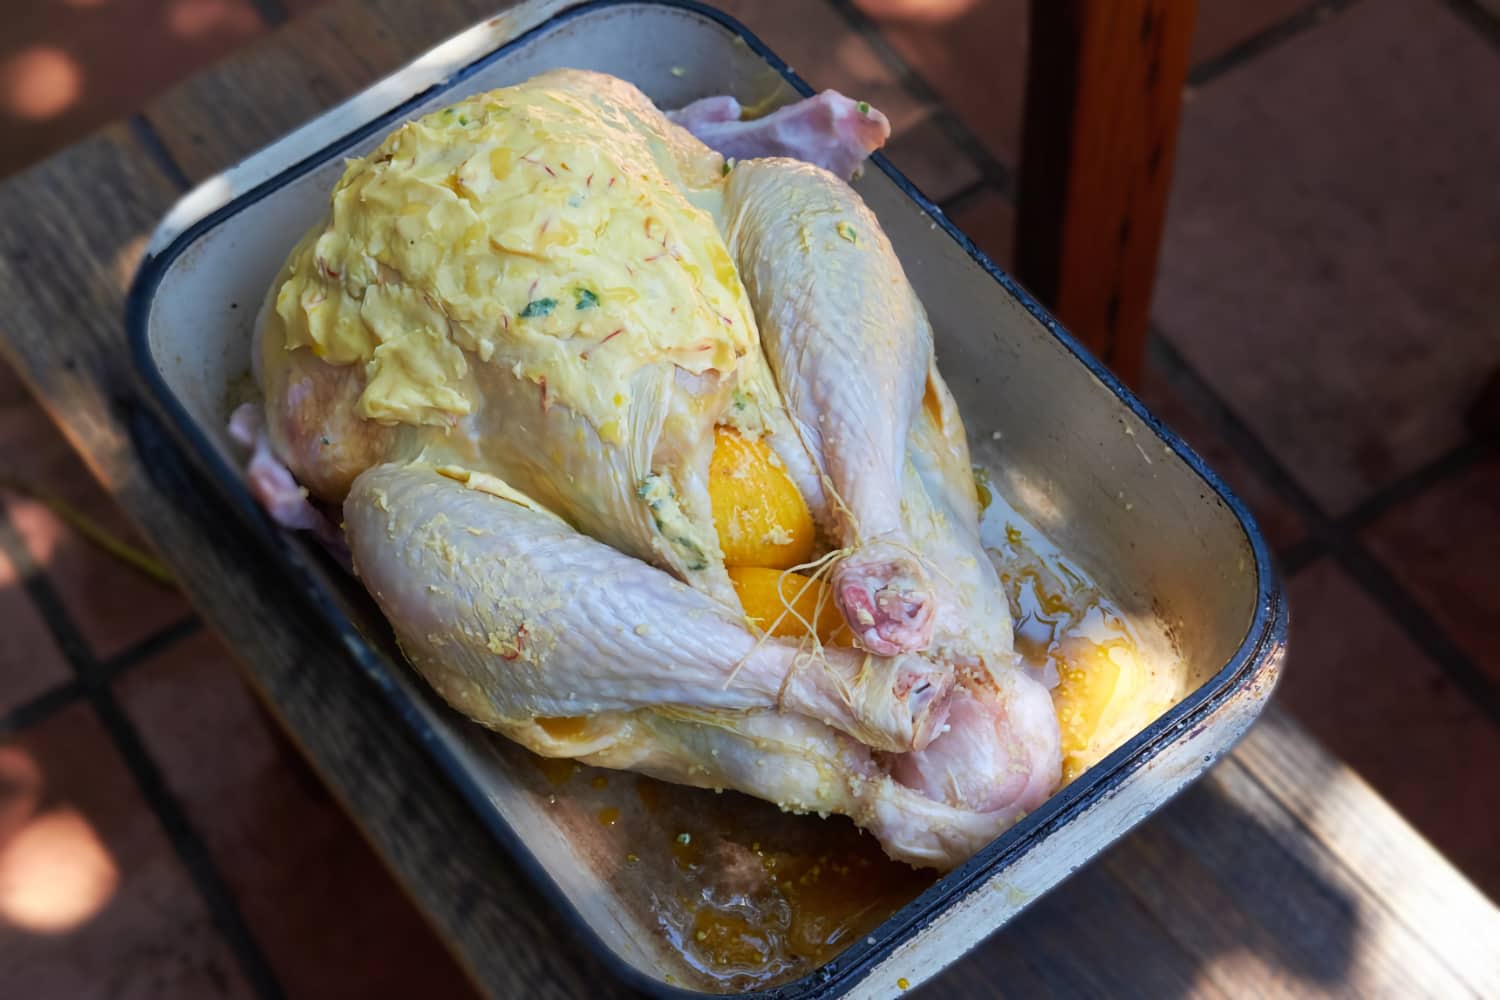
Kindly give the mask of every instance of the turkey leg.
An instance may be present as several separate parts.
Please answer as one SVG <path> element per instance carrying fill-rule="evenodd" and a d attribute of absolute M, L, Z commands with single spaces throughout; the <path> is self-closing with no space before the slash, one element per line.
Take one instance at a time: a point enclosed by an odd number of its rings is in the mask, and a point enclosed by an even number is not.
<path fill-rule="evenodd" d="M 492 477 L 424 466 L 381 465 L 359 476 L 344 506 L 346 529 L 356 571 L 394 627 L 409 658 L 441 692 L 462 687 L 483 693 L 492 716 L 510 722 L 657 706 L 739 710 L 775 708 L 824 722 L 875 748 L 902 751 L 927 746 L 943 723 L 952 686 L 951 674 L 916 656 L 881 658 L 855 650 L 817 650 L 755 635 L 724 606 L 663 572 L 579 533 Z"/>
<path fill-rule="evenodd" d="M 876 218 L 852 189 L 824 170 L 789 160 L 771 159 L 737 164 L 726 189 L 726 235 L 759 321 L 763 348 L 805 448 L 826 475 L 827 516 L 848 553 L 832 573 L 836 600 L 862 646 L 882 655 L 925 649 L 932 635 L 934 611 L 929 570 L 902 525 L 902 493 L 908 435 L 923 394 L 933 349 L 927 318 Z"/>

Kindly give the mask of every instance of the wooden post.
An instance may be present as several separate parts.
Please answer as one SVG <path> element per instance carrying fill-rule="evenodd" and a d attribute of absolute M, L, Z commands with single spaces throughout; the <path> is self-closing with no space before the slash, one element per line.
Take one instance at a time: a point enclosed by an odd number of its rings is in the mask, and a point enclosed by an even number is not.
<path fill-rule="evenodd" d="M 1032 0 L 1028 76 L 1014 258 L 1016 275 L 1076 336 L 1129 384 L 1138 385 L 1174 154 L 1181 92 L 1186 76 L 1196 0 Z"/>

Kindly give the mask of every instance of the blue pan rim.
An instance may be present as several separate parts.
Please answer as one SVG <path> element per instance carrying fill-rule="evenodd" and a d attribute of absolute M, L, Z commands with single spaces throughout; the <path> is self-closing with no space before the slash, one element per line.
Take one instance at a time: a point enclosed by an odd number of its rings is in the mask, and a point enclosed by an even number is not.
<path fill-rule="evenodd" d="M 384 131 L 412 109 L 568 21 L 616 6 L 653 6 L 682 10 L 712 21 L 738 37 L 800 94 L 812 95 L 812 88 L 745 26 L 732 17 L 695 0 L 586 0 L 508 41 L 201 218 L 141 263 L 126 302 L 127 335 L 133 367 L 190 459 L 209 472 L 223 497 L 300 585 L 318 613 L 412 731 L 418 742 L 458 789 L 509 856 L 619 980 L 632 989 L 655 996 L 686 999 L 714 995 L 663 984 L 635 968 L 608 947 L 574 907 L 519 836 L 488 803 L 487 795 L 448 749 L 387 670 L 382 660 L 317 581 L 307 555 L 266 518 L 243 484 L 240 474 L 226 463 L 163 379 L 150 350 L 147 323 L 157 287 L 175 260 L 206 232 L 377 131 Z M 794 981 L 743 995 L 768 1000 L 809 1000 L 840 995 L 972 888 L 993 878 L 1056 829 L 1117 788 L 1178 735 L 1205 719 L 1277 661 L 1285 647 L 1288 619 L 1282 588 L 1267 544 L 1245 505 L 1184 441 L 1162 423 L 1029 294 L 993 262 L 880 153 L 870 161 L 1034 317 L 1170 449 L 1191 468 L 1234 515 L 1252 550 L 1257 576 L 1256 609 L 1244 639 L 1230 660 L 1205 683 L 1086 773 L 829 962 Z"/>

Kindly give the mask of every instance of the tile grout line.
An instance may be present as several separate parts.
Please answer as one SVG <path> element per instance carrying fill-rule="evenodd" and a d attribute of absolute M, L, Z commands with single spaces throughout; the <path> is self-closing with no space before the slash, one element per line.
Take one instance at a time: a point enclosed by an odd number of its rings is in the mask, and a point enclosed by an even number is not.
<path fill-rule="evenodd" d="M 81 700 L 84 693 L 78 681 L 74 679 L 59 683 L 36 696 L 14 707 L 0 717 L 0 737 L 10 737 L 49 719 L 57 713 Z"/>
<path fill-rule="evenodd" d="M 826 0 L 852 29 L 869 44 L 907 92 L 928 108 L 931 119 L 980 171 L 981 179 L 969 188 L 988 186 L 1007 199 L 1014 197 L 1017 167 L 1002 161 L 989 150 L 961 117 L 951 110 L 930 83 L 895 50 L 880 25 L 856 5 L 855 0 Z M 1353 6 L 1359 0 L 1319 0 L 1311 5 L 1244 41 L 1218 56 L 1204 61 L 1190 69 L 1186 86 L 1192 88 L 1201 87 L 1221 75 L 1252 60 Z M 1451 5 L 1470 8 L 1474 0 L 1444 0 Z M 966 189 L 959 194 L 970 195 L 972 190 Z"/>
<path fill-rule="evenodd" d="M 287 22 L 290 18 L 280 0 L 250 0 L 251 5 L 267 28 L 275 28 Z"/>
<path fill-rule="evenodd" d="M 1289 578 L 1294 576 L 1320 559 L 1332 555 L 1322 540 L 1309 535 L 1292 544 L 1277 556 L 1283 573 Z"/>
<path fill-rule="evenodd" d="M 1346 11 L 1359 0 L 1319 0 L 1312 4 L 1261 31 L 1227 50 L 1192 67 L 1189 71 L 1186 83 L 1188 88 L 1199 88 L 1235 69 L 1279 47 L 1286 42 Z"/>
<path fill-rule="evenodd" d="M 1416 499 L 1430 490 L 1465 472 L 1488 454 L 1490 449 L 1482 442 L 1469 437 L 1457 446 L 1422 466 L 1382 487 L 1345 513 L 1331 519 L 1333 524 L 1341 530 L 1353 532 L 1371 524 L 1398 506 Z"/>
<path fill-rule="evenodd" d="M 1148 347 L 1148 354 L 1162 369 L 1173 389 L 1247 462 L 1253 472 L 1304 520 L 1309 539 L 1292 547 L 1287 554 L 1296 558 L 1299 570 L 1323 555 L 1334 560 L 1404 633 L 1493 724 L 1500 727 L 1500 686 L 1464 651 L 1382 562 L 1368 550 L 1355 533 L 1360 523 L 1329 516 L 1191 364 L 1157 330 Z M 1439 478 L 1414 488 L 1409 481 L 1444 474 L 1454 464 L 1440 459 L 1386 489 L 1421 490 Z M 1484 451 L 1477 448 L 1471 453 L 1459 448 L 1471 461 Z M 1383 505 L 1367 502 L 1359 508 L 1386 509 Z"/>
<path fill-rule="evenodd" d="M 93 664 L 84 682 L 96 697 L 96 712 L 107 727 L 113 722 L 110 734 L 170 839 L 206 905 L 215 924 L 258 997 L 281 998 L 286 994 L 207 848 L 171 792 L 133 726 L 114 698 L 112 682 L 150 655 L 196 633 L 203 625 L 196 615 L 189 615 L 101 664 Z M 137 112 L 128 120 L 132 133 L 149 157 L 178 190 L 186 193 L 195 185 L 145 115 Z M 14 530 L 0 509 L 0 551 L 15 547 Z M 256 0 L 261 15 L 287 19 L 278 0 Z M 57 607 L 62 616 L 58 623 L 73 631 L 63 608 Z M 92 664 L 85 648 L 81 664 Z"/>
<path fill-rule="evenodd" d="M 255 940 L 225 880 L 218 871 L 205 844 L 190 823 L 136 729 L 101 674 L 98 663 L 65 607 L 40 568 L 35 564 L 6 512 L 0 509 L 0 552 L 9 558 L 23 582 L 24 589 L 77 677 L 72 683 L 80 697 L 88 702 L 122 757 L 146 803 L 157 818 L 215 924 L 256 995 L 269 999 L 285 996 L 266 957 Z"/>
<path fill-rule="evenodd" d="M 145 637 L 113 656 L 95 665 L 100 684 L 111 684 L 133 668 L 202 631 L 202 623 L 196 614 L 190 614 Z"/>
<path fill-rule="evenodd" d="M 879 26 L 850 0 L 825 0 L 875 52 L 877 56 L 905 90 L 928 109 L 929 117 L 966 158 L 980 169 L 982 183 L 995 188 L 1003 197 L 1010 198 L 1015 190 L 1014 169 L 995 156 L 946 104 L 938 95 L 934 88 L 895 51 Z"/>
<path fill-rule="evenodd" d="M 1161 370 L 1171 386 L 1195 413 L 1221 434 L 1264 483 L 1268 486 L 1306 522 L 1310 533 L 1316 527 L 1327 523 L 1328 517 L 1321 508 L 1208 382 L 1177 350 L 1160 330 L 1153 325 L 1147 347 L 1147 358 Z"/>
<path fill-rule="evenodd" d="M 1474 0 L 1443 0 L 1444 5 L 1448 7 L 1493 45 L 1500 47 L 1500 13 L 1496 13 Z"/>
<path fill-rule="evenodd" d="M 139 112 L 129 116 L 128 123 L 131 133 L 156 167 L 162 171 L 170 182 L 183 193 L 193 188 L 193 182 L 167 148 L 157 131 L 144 114 Z"/>
<path fill-rule="evenodd" d="M 1329 516 L 1216 391 L 1203 375 L 1195 370 L 1159 328 L 1153 327 L 1149 350 L 1151 358 L 1160 365 L 1177 390 L 1182 391 L 1184 380 L 1193 384 L 1185 399 L 1192 408 L 1228 437 L 1238 438 L 1235 453 L 1246 460 L 1258 477 L 1311 526 L 1320 525 L 1328 532 L 1351 536 L 1395 508 L 1460 475 L 1490 452 L 1485 444 L 1471 437 L 1424 465 L 1380 487 L 1344 514 Z M 1304 564 L 1329 547 L 1310 530 L 1309 536 L 1287 547 L 1286 556 L 1299 558 Z"/>

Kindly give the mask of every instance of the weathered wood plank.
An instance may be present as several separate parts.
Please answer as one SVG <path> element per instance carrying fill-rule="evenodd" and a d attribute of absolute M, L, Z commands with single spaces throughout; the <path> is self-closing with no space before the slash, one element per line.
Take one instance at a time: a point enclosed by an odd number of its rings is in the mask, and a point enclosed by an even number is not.
<path fill-rule="evenodd" d="M 1102 863 L 1161 924 L 1163 932 L 1182 945 L 1198 963 L 1201 981 L 1211 983 L 1231 995 L 1253 982 L 1258 998 L 1303 997 L 1318 984 L 1336 980 L 1342 972 L 1339 950 L 1309 954 L 1306 949 L 1259 923 L 1239 906 L 1232 892 L 1225 888 L 1217 871 L 1195 855 L 1184 851 L 1173 831 L 1177 825 L 1194 822 L 1201 809 L 1230 809 L 1210 777 L 1184 794 L 1179 801 L 1109 853 Z M 1257 864 L 1253 852 L 1240 862 L 1248 868 Z M 1275 848 L 1257 841 L 1253 845 L 1256 852 Z"/>
<path fill-rule="evenodd" d="M 1139 381 L 1175 146 L 1181 87 L 1185 81 L 1196 0 L 1032 0 L 1030 18 L 1030 52 L 1014 258 L 1014 273 L 1095 353 L 1131 384 Z"/>
<path fill-rule="evenodd" d="M 1335 994 L 1452 997 L 1471 994 L 1441 955 L 1446 942 L 1416 933 L 1391 916 L 1381 897 L 1340 861 L 1332 848 L 1309 835 L 1297 816 L 1288 812 L 1234 756 L 1211 773 L 1204 783 L 1217 800 L 1215 808 L 1193 808 L 1167 828 L 1176 850 L 1212 870 L 1218 887 L 1250 918 L 1273 933 L 1277 942 L 1276 959 L 1305 972 L 1304 992 L 1326 991 Z"/>
<path fill-rule="evenodd" d="M 926 988 L 924 997 L 1079 997 L 1154 998 L 1190 996 L 1208 998 L 1223 996 L 1216 986 L 1198 977 L 1196 959 L 1162 931 L 1157 917 L 1132 896 L 1106 866 L 1096 862 L 1078 872 Z"/>
<path fill-rule="evenodd" d="M 127 367 L 122 330 L 123 294 L 144 235 L 176 193 L 125 131 L 114 128 L 0 187 L 0 300 L 7 302 L 2 349 L 145 537 L 151 539 L 201 614 L 241 656 L 255 687 L 479 982 L 497 996 L 610 996 L 619 988 L 547 908 L 534 902 L 534 893 L 336 643 L 296 604 L 276 599 L 287 587 L 233 518 L 218 514 L 211 488 L 162 449 L 142 457 L 132 447 L 127 428 L 147 431 L 155 419 L 141 407 Z"/>
<path fill-rule="evenodd" d="M 1288 718 L 1273 708 L 1239 750 L 1158 816 L 1030 910 L 932 985 L 933 995 L 1114 995 L 1140 990 L 1146 995 L 1318 997 L 1494 995 L 1493 951 L 1482 947 L 1496 938 L 1497 910 L 1361 782 L 1328 790 L 1318 774 L 1342 770 Z M 1440 903 L 1416 926 L 1422 908 L 1392 909 L 1420 881 Z M 1283 798 L 1267 787 L 1284 766 L 1286 775 L 1302 774 L 1295 797 Z M 1379 860 L 1356 856 L 1351 845 L 1372 843 L 1386 856 Z M 1383 885 L 1378 871 L 1405 870 L 1405 879 Z M 1284 765 L 1264 765 L 1265 745 L 1274 746 Z M 1336 819 L 1306 822 L 1319 812 Z"/>
<path fill-rule="evenodd" d="M 437 0 L 419 5 L 399 0 L 341 0 L 320 7 L 216 67 L 189 80 L 150 105 L 144 115 L 190 179 L 198 181 L 230 165 L 423 53 L 436 43 L 512 5 L 494 0 Z M 831 7 L 794 0 L 725 0 L 717 6 L 755 30 L 817 88 L 832 88 L 873 102 L 890 117 L 894 134 L 900 137 L 928 119 L 931 109 L 910 94 L 870 46 Z M 831 48 L 838 50 L 837 59 L 819 58 Z"/>
<path fill-rule="evenodd" d="M 1327 753 L 1305 730 L 1284 713 L 1270 712 L 1237 749 L 1234 759 L 1296 820 L 1308 837 L 1321 845 L 1366 887 L 1388 917 L 1431 946 L 1459 978 L 1480 995 L 1500 995 L 1500 910 L 1356 774 Z"/>
<path fill-rule="evenodd" d="M 194 182 L 210 176 L 391 72 L 439 42 L 511 4 L 488 0 L 437 0 L 416 4 L 400 0 L 340 0 L 318 7 L 212 69 L 193 77 L 151 104 L 144 113 L 170 155 Z"/>

